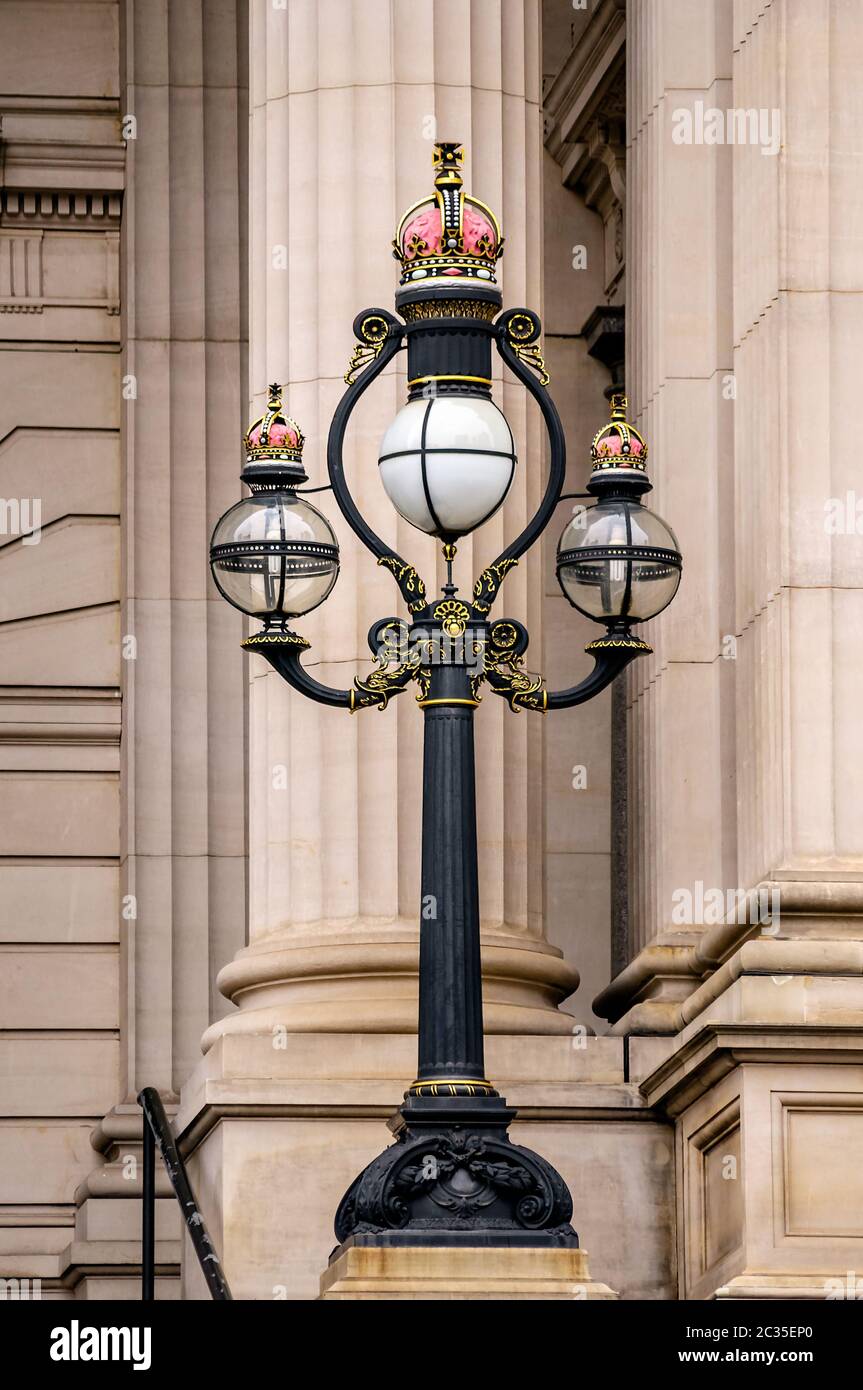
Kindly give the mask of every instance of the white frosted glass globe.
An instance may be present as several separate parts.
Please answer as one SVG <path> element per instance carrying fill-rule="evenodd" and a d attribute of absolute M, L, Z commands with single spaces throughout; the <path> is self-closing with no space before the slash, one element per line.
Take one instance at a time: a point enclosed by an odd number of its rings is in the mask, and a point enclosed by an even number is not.
<path fill-rule="evenodd" d="M 468 534 L 489 519 L 503 504 L 515 474 L 516 454 L 512 433 L 504 415 L 488 398 L 441 395 L 414 400 L 404 406 L 386 432 L 380 450 L 379 465 L 382 484 L 399 514 L 420 530 L 447 540 Z"/>

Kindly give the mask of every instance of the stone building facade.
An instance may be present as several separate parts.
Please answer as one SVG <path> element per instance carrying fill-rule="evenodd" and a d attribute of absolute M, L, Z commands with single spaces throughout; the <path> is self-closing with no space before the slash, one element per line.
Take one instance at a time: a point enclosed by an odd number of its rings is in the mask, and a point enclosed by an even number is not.
<path fill-rule="evenodd" d="M 676 603 L 644 632 L 655 649 L 600 699 L 547 720 L 485 703 L 478 714 L 481 887 L 489 1073 L 520 1114 L 512 1132 L 548 1157 L 568 1181 L 592 1275 L 628 1299 L 821 1298 L 863 1262 L 863 840 L 860 811 L 863 529 L 856 494 L 854 343 L 863 336 L 863 201 L 859 176 L 863 19 L 854 0 L 432 0 L 0 0 L 0 958 L 0 1276 L 41 1278 L 43 1297 L 139 1297 L 140 1087 L 156 1085 L 170 1110 L 213 1237 L 237 1298 L 314 1298 L 332 1243 L 332 1213 L 349 1180 L 382 1147 L 385 1123 L 414 1074 L 421 725 L 410 702 L 354 720 L 296 699 L 268 666 L 239 650 L 245 626 L 210 584 L 206 549 L 214 521 L 240 494 L 241 435 L 276 379 L 304 432 L 311 484 L 324 482 L 323 446 L 352 347 L 352 318 L 365 305 L 391 306 L 396 279 L 389 246 L 400 212 L 429 191 L 433 140 L 463 140 L 468 187 L 498 212 L 507 240 L 500 273 L 505 302 L 539 309 L 553 394 L 567 429 L 571 491 L 581 490 L 610 385 L 626 383 L 631 415 L 650 442 L 655 506 L 677 531 L 686 567 Z M 393 607 L 390 581 L 358 549 L 323 493 L 343 553 L 334 596 L 306 622 L 324 678 L 340 684 L 365 662 L 368 625 Z M 507 582 L 509 611 L 531 627 L 533 664 L 558 688 L 586 674 L 588 625 L 566 605 L 554 579 L 553 548 L 568 511 Z M 516 432 L 521 466 L 506 508 L 458 551 L 461 584 L 519 531 L 542 489 L 543 432 L 522 388 L 499 367 L 494 393 Z M 377 443 L 405 393 L 394 366 L 361 404 L 348 448 L 357 495 L 379 532 L 434 575 L 435 547 L 396 518 L 376 480 Z M 166 1186 L 159 1186 L 158 1296 L 205 1296 Z"/>

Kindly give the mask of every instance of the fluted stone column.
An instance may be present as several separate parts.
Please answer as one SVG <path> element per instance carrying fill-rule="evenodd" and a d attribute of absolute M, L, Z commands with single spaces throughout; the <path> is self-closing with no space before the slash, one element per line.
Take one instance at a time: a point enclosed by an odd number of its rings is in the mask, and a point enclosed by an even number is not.
<path fill-rule="evenodd" d="M 656 505 L 677 530 L 686 562 L 676 603 L 649 628 L 655 653 L 630 674 L 630 893 L 641 956 L 602 1004 L 615 1017 L 630 998 L 654 998 L 666 1011 L 693 991 L 706 963 L 687 956 L 717 919 L 679 921 L 680 890 L 729 893 L 778 888 L 784 931 L 856 931 L 863 846 L 857 831 L 856 604 L 862 541 L 855 526 L 853 478 L 835 434 L 849 399 L 859 312 L 855 225 L 859 201 L 841 135 L 857 121 L 856 106 L 841 80 L 847 53 L 859 42 L 854 16 L 842 3 L 805 7 L 789 0 L 760 15 L 738 15 L 722 0 L 698 13 L 665 5 L 663 26 L 650 24 L 653 7 L 631 14 L 629 184 L 644 215 L 632 221 L 627 376 L 652 453 Z M 704 133 L 712 109 L 723 116 L 720 137 L 697 139 L 699 102 Z M 693 113 L 693 140 L 680 139 L 682 110 Z"/>
<path fill-rule="evenodd" d="M 734 152 L 735 280 L 741 285 L 734 302 L 735 371 L 739 384 L 735 423 L 735 528 L 736 630 L 741 634 L 737 670 L 738 849 L 741 881 L 776 880 L 783 894 L 782 921 L 824 934 L 863 935 L 863 819 L 861 813 L 860 633 L 863 620 L 863 510 L 855 449 L 859 356 L 863 335 L 863 207 L 858 178 L 861 97 L 853 77 L 863 46 L 860 10 L 842 0 L 822 0 L 811 7 L 788 0 L 736 38 L 735 103 L 776 108 L 781 114 L 782 156 L 770 160 L 751 147 Z M 746 246 L 776 208 L 775 223 L 753 258 Z"/>
<path fill-rule="evenodd" d="M 136 1264 L 141 1212 L 130 1199 L 141 1191 L 128 1159 L 139 1151 L 142 1120 L 135 1096 L 144 1085 L 156 1086 L 170 1108 L 199 1055 L 201 1032 L 227 1006 L 215 987 L 216 968 L 243 942 L 246 904 L 244 757 L 245 674 L 239 650 L 243 622 L 212 590 L 205 547 L 215 520 L 235 496 L 243 406 L 239 393 L 247 356 L 240 274 L 245 258 L 245 5 L 211 0 L 155 5 L 146 0 L 126 0 L 121 15 L 121 109 L 126 119 L 126 184 L 122 222 L 122 563 L 120 628 L 123 710 L 120 849 L 121 995 L 120 1063 L 115 1105 L 97 1127 L 91 1142 L 105 1157 L 78 1190 L 80 1208 L 72 1264 L 99 1267 L 96 1295 L 139 1297 L 138 1281 L 106 1278 Z M 172 1199 L 159 1214 L 159 1265 L 177 1264 L 179 1215 Z M 160 1193 L 170 1190 L 160 1173 Z"/>
<path fill-rule="evenodd" d="M 719 0 L 696 7 L 668 4 L 628 7 L 629 92 L 627 182 L 629 200 L 627 380 L 636 420 L 649 442 L 654 490 L 648 501 L 677 531 L 685 559 L 684 579 L 674 604 L 646 631 L 655 653 L 638 662 L 630 675 L 630 922 L 636 950 L 670 926 L 674 891 L 699 879 L 709 886 L 736 882 L 735 810 L 733 784 L 733 668 L 722 659 L 722 636 L 733 631 L 733 573 L 729 544 L 733 513 L 733 401 L 723 389 L 732 367 L 731 314 L 731 148 L 724 144 L 676 144 L 672 139 L 675 109 L 731 105 L 731 5 Z"/>
<path fill-rule="evenodd" d="M 462 138 L 466 148 L 466 186 L 499 212 L 506 238 L 502 277 L 507 304 L 538 304 L 540 215 L 539 16 L 537 3 L 470 4 L 446 0 L 427 6 L 296 0 L 284 9 L 256 0 L 251 13 L 250 315 L 252 411 L 259 414 L 268 381 L 285 381 L 287 407 L 306 433 L 305 459 L 312 487 L 326 482 L 325 440 L 353 345 L 352 320 L 367 305 L 391 307 L 398 276 L 389 248 L 401 212 L 431 190 L 433 139 Z M 210 1030 L 205 1046 L 227 1031 L 415 1031 L 416 1019 L 422 721 L 409 694 L 381 715 L 353 717 L 303 701 L 261 659 L 250 658 L 250 945 L 223 971 L 219 983 L 240 1011 Z M 567 1032 L 571 1024 L 555 1009 L 578 979 L 542 935 L 542 721 L 510 714 L 501 702 L 486 700 L 477 717 L 480 874 L 486 968 L 486 1026 L 489 1031 Z M 297 625 L 314 644 L 306 664 L 342 687 L 368 668 L 367 631 L 374 619 L 401 611 L 397 587 L 358 544 L 325 492 L 315 499 L 335 526 L 342 552 L 342 575 L 328 603 Z M 406 397 L 402 361 L 385 372 L 356 412 L 345 446 L 350 483 L 371 524 L 437 588 L 443 578 L 438 546 L 399 519 L 378 483 L 378 440 Z M 543 467 L 540 423 L 520 387 L 503 379 L 498 365 L 497 395 L 518 440 L 521 466 L 507 506 L 475 539 L 460 543 L 455 580 L 467 592 L 480 569 L 520 530 L 542 492 Z M 508 578 L 499 609 L 529 622 L 541 663 L 541 556 L 536 553 Z"/>
<path fill-rule="evenodd" d="M 604 0 L 581 11 L 560 4 L 545 7 L 543 59 L 545 128 L 544 253 L 546 363 L 551 376 L 550 388 L 561 415 L 567 439 L 567 493 L 583 493 L 590 474 L 591 438 L 609 417 L 605 392 L 613 380 L 600 346 L 601 358 L 592 355 L 591 327 L 600 317 L 598 306 L 609 303 L 620 313 L 625 302 L 624 245 L 615 232 L 623 212 L 625 161 L 616 158 L 616 143 L 625 127 L 625 0 Z M 616 708 L 626 689 L 622 678 L 599 697 L 545 721 L 546 880 L 546 931 L 578 966 L 582 985 L 564 1007 L 581 1022 L 603 1028 L 591 1011 L 592 999 L 613 973 L 616 937 L 625 938 L 625 870 L 615 861 L 624 819 L 612 776 L 618 727 Z M 566 602 L 555 574 L 555 551 L 562 528 L 585 500 L 562 502 L 545 536 L 544 668 L 551 688 L 563 688 L 581 681 L 593 665 L 584 648 L 599 629 Z"/>
<path fill-rule="evenodd" d="M 124 632 L 135 638 L 124 689 L 129 731 L 125 746 L 124 892 L 134 895 L 137 909 L 130 932 L 129 974 L 137 1011 L 126 1064 L 129 1093 L 148 1083 L 175 1095 L 196 1057 L 200 1023 L 223 1007 L 213 987 L 215 970 L 201 972 L 201 959 L 216 960 L 241 938 L 245 896 L 242 715 L 242 660 L 234 653 L 242 622 L 214 593 L 207 570 L 205 542 L 220 511 L 232 497 L 242 406 L 237 390 L 247 356 L 239 286 L 245 237 L 242 187 L 244 6 L 170 4 L 164 12 L 130 1 L 125 17 L 125 98 L 136 119 L 136 138 L 129 142 L 129 184 L 124 223 L 128 271 L 124 312 L 126 507 Z"/>
<path fill-rule="evenodd" d="M 680 534 L 685 573 L 677 601 L 651 628 L 656 655 L 635 670 L 630 686 L 632 890 L 641 951 L 597 1002 L 619 1031 L 670 1035 L 642 1042 L 641 1089 L 648 1102 L 674 1119 L 677 1133 L 680 1298 L 825 1298 L 863 1248 L 858 1209 L 863 1073 L 863 847 L 859 766 L 863 527 L 857 521 L 856 382 L 863 331 L 863 212 L 856 153 L 862 104 L 855 76 L 863 48 L 860 8 L 843 0 L 737 5 L 725 0 L 696 7 L 669 1 L 629 7 L 631 218 L 629 380 L 653 455 L 657 506 Z M 695 910 L 700 880 L 702 909 L 688 921 L 674 922 L 675 895 L 685 889 Z M 744 914 L 737 902 L 761 884 L 763 896 Z"/>

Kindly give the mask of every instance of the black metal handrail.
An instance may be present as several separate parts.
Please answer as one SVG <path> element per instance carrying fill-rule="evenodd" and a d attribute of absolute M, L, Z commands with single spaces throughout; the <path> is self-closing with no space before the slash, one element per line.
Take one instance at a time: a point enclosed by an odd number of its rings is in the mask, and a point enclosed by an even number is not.
<path fill-rule="evenodd" d="M 142 1222 L 142 1301 L 153 1301 L 155 1296 L 155 1150 L 157 1143 L 202 1271 L 213 1299 L 219 1301 L 232 1301 L 232 1296 L 193 1192 L 158 1091 L 152 1087 L 143 1088 L 137 1098 L 143 1113 L 143 1199 Z"/>

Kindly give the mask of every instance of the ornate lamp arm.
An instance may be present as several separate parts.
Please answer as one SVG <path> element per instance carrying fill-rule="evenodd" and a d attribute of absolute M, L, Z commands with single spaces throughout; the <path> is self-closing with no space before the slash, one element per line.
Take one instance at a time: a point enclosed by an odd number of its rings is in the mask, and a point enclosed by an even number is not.
<path fill-rule="evenodd" d="M 329 432 L 327 446 L 328 473 L 337 504 L 349 525 L 369 551 L 376 556 L 378 564 L 387 566 L 392 572 L 409 611 L 415 615 L 424 613 L 428 605 L 424 583 L 414 568 L 391 549 L 368 525 L 355 503 L 345 478 L 343 460 L 343 444 L 348 421 L 360 397 L 401 348 L 406 326 L 384 309 L 372 308 L 361 312 L 354 321 L 353 329 L 358 342 L 345 377 L 348 387 L 335 411 Z"/>
<path fill-rule="evenodd" d="M 584 649 L 594 656 L 595 667 L 579 684 L 557 692 L 548 692 L 542 676 L 524 671 L 524 656 L 529 640 L 527 629 L 515 620 L 501 619 L 491 624 L 485 653 L 484 676 L 493 692 L 508 700 L 511 709 L 516 712 L 522 708 L 540 712 L 571 707 L 593 698 L 614 680 L 636 656 L 652 651 L 647 643 L 623 630 L 595 640 Z"/>
<path fill-rule="evenodd" d="M 352 713 L 365 708 L 376 707 L 383 710 L 393 696 L 399 694 L 416 675 L 418 658 L 412 659 L 408 646 L 408 627 L 399 618 L 386 618 L 374 624 L 369 633 L 369 645 L 378 662 L 376 668 L 365 678 L 356 677 L 352 689 L 346 690 L 330 687 L 316 680 L 305 671 L 301 662 L 301 654 L 311 646 L 306 639 L 286 628 L 261 631 L 245 640 L 242 647 L 264 657 L 285 681 L 303 695 L 325 705 L 348 709 Z M 399 661 L 407 652 L 408 660 Z"/>
<path fill-rule="evenodd" d="M 473 606 L 479 616 L 488 615 L 506 572 L 518 563 L 519 558 L 531 547 L 547 526 L 562 493 L 566 470 L 566 443 L 561 421 L 553 401 L 545 389 L 548 379 L 538 342 L 541 331 L 541 321 L 531 310 L 521 308 L 506 311 L 495 323 L 497 349 L 506 364 L 538 403 L 545 423 L 550 445 L 549 475 L 544 495 L 536 513 L 519 535 L 479 577 L 475 584 Z"/>
<path fill-rule="evenodd" d="M 556 692 L 546 692 L 546 706 L 547 710 L 568 708 L 586 701 L 598 694 L 614 680 L 636 656 L 642 654 L 644 647 L 637 644 L 637 639 L 632 639 L 633 646 L 591 652 L 595 660 L 594 668 L 585 679 L 575 686 Z"/>

